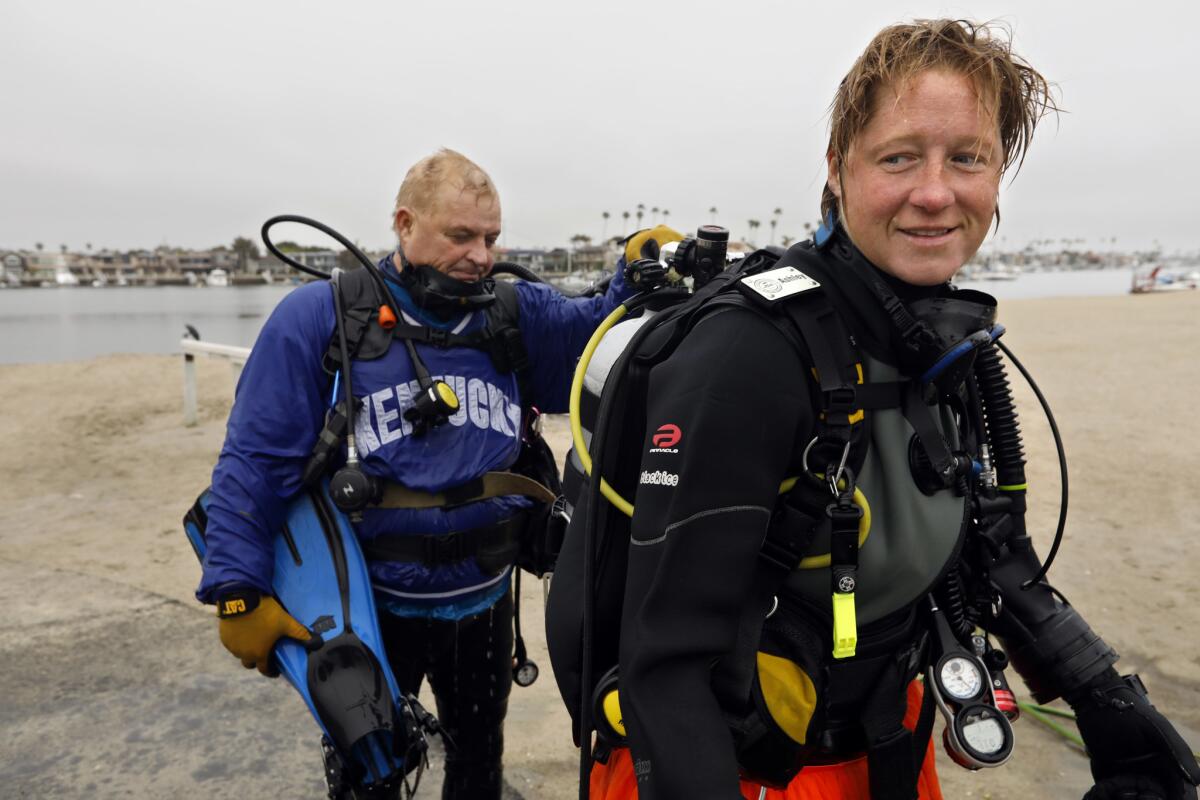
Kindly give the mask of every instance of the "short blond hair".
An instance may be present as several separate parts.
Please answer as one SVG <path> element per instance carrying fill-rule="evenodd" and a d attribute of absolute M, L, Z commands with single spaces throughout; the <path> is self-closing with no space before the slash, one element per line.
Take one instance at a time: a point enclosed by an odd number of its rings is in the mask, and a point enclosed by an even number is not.
<path fill-rule="evenodd" d="M 870 123 L 878 90 L 887 87 L 898 89 L 922 71 L 940 68 L 969 78 L 985 110 L 997 118 L 1004 155 L 1002 173 L 1016 163 L 1018 171 L 1038 123 L 1048 112 L 1057 112 L 1051 84 L 1022 58 L 1011 51 L 1011 32 L 1002 25 L 939 18 L 894 25 L 879 31 L 843 79 L 830 108 L 830 133 L 828 153 L 840 165 L 844 164 L 853 141 Z M 837 200 L 827 183 L 821 201 L 822 219 L 837 208 Z"/>
<path fill-rule="evenodd" d="M 493 182 L 484 170 L 459 152 L 446 148 L 441 148 L 435 153 L 420 160 L 409 169 L 397 193 L 392 217 L 394 226 L 395 216 L 403 206 L 424 214 L 433 209 L 439 187 L 447 182 L 453 183 L 462 191 L 470 191 L 478 197 L 490 197 L 498 201 L 498 196 Z"/>

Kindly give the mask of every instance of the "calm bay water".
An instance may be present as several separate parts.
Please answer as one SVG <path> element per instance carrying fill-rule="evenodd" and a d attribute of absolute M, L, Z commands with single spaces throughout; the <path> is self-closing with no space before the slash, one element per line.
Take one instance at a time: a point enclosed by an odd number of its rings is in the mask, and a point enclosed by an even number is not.
<path fill-rule="evenodd" d="M 207 341 L 250 347 L 271 310 L 292 287 L 285 285 L 266 286 L 217 288 L 175 287 L 131 288 L 62 287 L 38 289 L 9 289 L 0 291 L 0 363 L 28 363 L 78 360 L 111 353 L 179 353 L 185 324 L 193 325 Z M 1060 296 L 1120 295 L 1129 291 L 1131 276 L 1128 270 L 1024 274 L 1014 281 L 964 282 L 962 287 L 980 289 L 1003 299 Z"/>

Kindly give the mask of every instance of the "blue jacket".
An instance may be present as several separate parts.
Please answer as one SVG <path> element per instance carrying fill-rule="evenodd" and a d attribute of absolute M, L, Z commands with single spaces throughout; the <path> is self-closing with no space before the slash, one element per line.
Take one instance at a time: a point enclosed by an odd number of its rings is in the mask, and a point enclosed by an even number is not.
<path fill-rule="evenodd" d="M 214 471 L 206 535 L 208 549 L 197 599 L 212 603 L 218 589 L 250 586 L 269 593 L 273 567 L 273 534 L 283 522 L 289 501 L 301 488 L 300 477 L 331 404 L 332 383 L 321 362 L 336 329 L 331 286 L 322 280 L 296 289 L 280 302 L 262 329 L 239 380 L 222 451 Z M 447 423 L 416 438 L 403 416 L 417 387 L 413 364 L 402 342 L 395 340 L 383 358 L 351 364 L 352 386 L 356 400 L 356 441 L 364 470 L 414 489 L 437 492 L 511 465 L 519 453 L 522 403 L 515 374 L 498 374 L 486 352 L 464 347 L 444 349 L 417 343 L 417 350 L 432 375 L 448 382 L 460 400 L 460 409 Z M 548 413 L 565 412 L 574 365 L 598 323 L 632 292 L 625 287 L 621 262 L 605 297 L 566 298 L 548 285 L 517 282 L 521 335 L 529 357 L 531 404 Z M 485 574 L 471 558 L 455 564 L 433 567 L 411 562 L 370 562 L 369 567 L 380 604 L 397 614 L 457 619 L 488 607 L 507 590 L 509 568 L 499 575 Z M 451 508 L 415 509 L 368 509 L 356 529 L 362 541 L 381 535 L 427 535 L 478 528 L 507 518 L 530 503 L 525 497 L 500 497 Z M 468 313 L 444 323 L 418 308 L 398 282 L 390 256 L 379 263 L 406 321 L 466 333 L 486 325 L 482 312 Z"/>

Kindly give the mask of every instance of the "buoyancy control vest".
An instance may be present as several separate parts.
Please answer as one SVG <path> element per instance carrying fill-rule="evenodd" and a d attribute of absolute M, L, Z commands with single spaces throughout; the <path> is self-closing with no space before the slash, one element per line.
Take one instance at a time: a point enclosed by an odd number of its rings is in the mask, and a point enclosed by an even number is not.
<path fill-rule="evenodd" d="M 446 534 L 376 537 L 363 545 L 368 559 L 418 561 L 429 565 L 471 557 L 498 573 L 516 562 L 514 617 L 514 682 L 527 687 L 537 679 L 538 667 L 528 656 L 520 625 L 520 577 L 522 569 L 542 579 L 553 571 L 568 519 L 554 455 L 542 436 L 540 414 L 532 403 L 529 361 L 520 332 L 520 307 L 516 287 L 504 280 L 491 282 L 494 301 L 484 306 L 485 326 L 466 335 L 394 320 L 387 327 L 380 322 L 382 303 L 377 285 L 365 268 L 342 274 L 333 286 L 345 328 L 344 336 L 333 335 L 322 362 L 331 379 L 349 360 L 375 360 L 387 354 L 394 340 L 417 341 L 441 348 L 468 347 L 486 352 L 498 372 L 515 374 L 521 405 L 520 449 L 516 460 L 506 472 L 490 473 L 432 496 L 396 485 L 379 488 L 379 501 L 396 506 L 456 505 L 503 494 L 524 494 L 536 502 L 530 510 L 491 526 Z M 348 424 L 347 414 L 336 405 L 329 412 L 305 470 L 304 484 L 315 483 L 330 467 L 345 440 Z"/>
<path fill-rule="evenodd" d="M 751 309 L 768 318 L 798 353 L 797 367 L 812 375 L 816 431 L 796 463 L 804 472 L 780 498 L 760 556 L 766 596 L 750 602 L 764 605 L 739 634 L 739 648 L 714 666 L 712 686 L 732 730 L 742 771 L 771 784 L 785 784 L 808 760 L 869 752 L 873 797 L 908 797 L 933 723 L 930 693 L 915 734 L 902 730 L 904 688 L 933 658 L 927 599 L 957 578 L 959 556 L 972 521 L 971 501 L 977 485 L 995 484 L 971 368 L 975 349 L 987 346 L 1002 329 L 994 325 L 994 299 L 980 293 L 955 292 L 934 301 L 936 320 L 916 319 L 895 295 L 880 298 L 907 353 L 905 371 L 864 350 L 848 331 L 825 286 L 834 270 L 874 270 L 847 241 L 836 240 L 820 248 L 805 242 L 779 258 L 761 251 L 732 267 L 686 301 L 616 326 L 598 346 L 585 379 L 580 409 L 584 427 L 605 438 L 600 449 L 590 443 L 594 477 L 588 478 L 575 451 L 568 455 L 563 485 L 574 508 L 547 614 L 548 642 L 561 692 L 579 730 L 592 702 L 599 732 L 613 738 L 623 732 L 603 715 L 612 710 L 629 533 L 629 517 L 603 502 L 595 507 L 594 475 L 603 474 L 617 492 L 632 497 L 645 430 L 645 395 L 650 368 L 666 360 L 699 319 L 725 303 Z M 959 590 L 952 623 L 956 636 L 967 637 L 974 628 Z M 849 595 L 850 644 L 839 639 L 839 594 Z M 623 410 L 617 429 L 596 417 L 606 405 Z M 584 563 L 590 521 L 594 562 Z M 861 495 L 860 514 L 852 514 L 850 494 Z M 840 492 L 844 512 L 840 525 L 835 512 Z M 587 586 L 591 585 L 591 614 L 584 610 Z"/>
<path fill-rule="evenodd" d="M 540 577 L 552 570 L 566 517 L 554 512 L 555 498 L 561 495 L 561 486 L 552 453 L 542 437 L 539 417 L 531 402 L 529 363 L 519 328 L 519 302 L 515 287 L 507 281 L 494 281 L 494 301 L 484 309 L 486 323 L 481 329 L 465 334 L 401 322 L 386 327 L 380 323 L 381 302 L 377 286 L 365 269 L 342 274 L 336 285 L 344 311 L 346 349 L 351 360 L 373 360 L 385 356 L 394 340 L 413 340 L 441 348 L 468 347 L 486 352 L 498 372 L 515 374 L 522 406 L 521 448 L 511 471 L 534 482 L 537 486 L 506 478 L 492 480 L 493 490 L 483 478 L 443 492 L 443 503 L 464 503 L 500 491 L 527 494 L 539 502 L 518 526 L 501 526 L 506 542 L 493 542 L 495 531 L 461 536 L 456 547 L 428 547 L 420 537 L 402 537 L 389 544 L 393 557 L 403 556 L 406 560 L 443 555 L 465 557 L 479 548 L 509 551 L 520 567 Z M 345 415 L 334 410 L 329 416 L 305 471 L 305 484 L 316 480 L 325 472 L 345 437 Z M 343 365 L 339 336 L 333 336 L 322 362 L 327 373 L 334 376 Z M 406 497 L 413 493 L 392 490 L 392 497 Z M 398 552 L 405 545 L 412 553 Z"/>

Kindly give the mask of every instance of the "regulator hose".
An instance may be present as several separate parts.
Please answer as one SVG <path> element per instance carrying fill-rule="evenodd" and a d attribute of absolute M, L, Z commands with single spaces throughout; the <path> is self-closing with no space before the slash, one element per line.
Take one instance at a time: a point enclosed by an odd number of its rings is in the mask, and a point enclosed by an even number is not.
<path fill-rule="evenodd" d="M 543 283 L 545 282 L 539 275 L 529 268 L 523 265 L 513 262 L 495 262 L 489 274 L 509 274 L 527 282 L 534 283 Z"/>
<path fill-rule="evenodd" d="M 1000 490 L 1010 492 L 1023 492 L 1027 487 L 1024 469 L 1025 459 L 1020 428 L 1017 420 L 1011 386 L 995 342 L 980 347 L 976 357 L 975 370 L 980 396 L 984 409 L 984 425 L 987 439 L 991 446 Z"/>
<path fill-rule="evenodd" d="M 1042 581 L 1060 549 L 1067 516 L 1069 494 L 1068 471 L 1065 452 L 1060 432 L 1048 402 L 1033 378 L 1008 347 L 998 341 L 979 347 L 975 365 L 975 371 L 982 404 L 987 438 L 992 447 L 997 473 L 998 489 L 1008 494 L 1013 500 L 1013 536 L 1026 536 L 1024 518 L 1027 483 L 1024 469 L 1025 461 L 1020 430 L 1016 415 L 1010 384 L 997 350 L 1003 351 L 1032 389 L 1044 412 L 1054 440 L 1059 461 L 1061 490 L 1058 522 L 1052 546 L 1042 567 L 1034 577 L 1022 584 L 1021 588 L 1026 590 Z"/>

